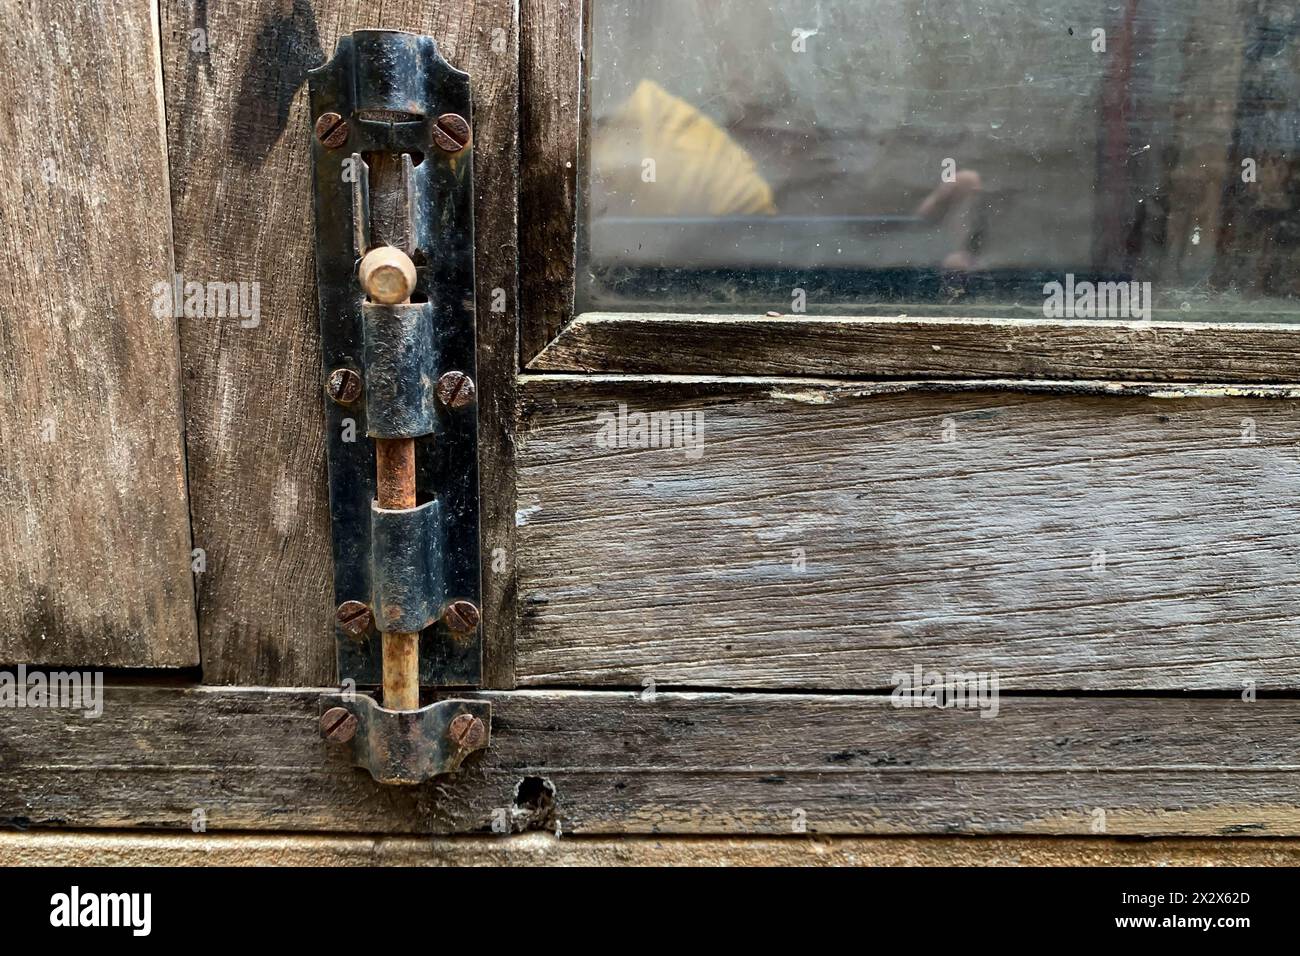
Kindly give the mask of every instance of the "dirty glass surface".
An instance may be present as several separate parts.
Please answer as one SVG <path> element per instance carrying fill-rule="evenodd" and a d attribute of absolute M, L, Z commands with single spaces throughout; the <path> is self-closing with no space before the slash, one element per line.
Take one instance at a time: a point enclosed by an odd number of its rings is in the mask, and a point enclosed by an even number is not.
<path fill-rule="evenodd" d="M 578 310 L 1001 315 L 1037 317 L 1291 321 L 1300 315 L 1300 5 L 1292 0 L 718 0 L 593 0 L 588 40 L 579 219 Z"/>

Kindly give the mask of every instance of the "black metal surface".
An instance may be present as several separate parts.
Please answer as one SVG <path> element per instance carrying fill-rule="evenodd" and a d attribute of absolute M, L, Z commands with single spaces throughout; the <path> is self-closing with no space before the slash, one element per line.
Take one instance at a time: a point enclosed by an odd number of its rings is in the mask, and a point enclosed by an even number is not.
<path fill-rule="evenodd" d="M 336 707 L 345 709 L 358 719 L 355 734 L 348 740 L 333 745 L 347 747 L 352 764 L 366 769 L 380 783 L 413 785 L 456 770 L 469 754 L 487 747 L 490 743 L 491 705 L 488 701 L 458 699 L 439 701 L 413 711 L 394 711 L 383 708 L 374 698 L 359 694 L 324 695 L 320 702 L 321 715 Z M 481 720 L 481 732 L 476 739 L 462 744 L 453 739 L 452 724 L 462 714 Z"/>
<path fill-rule="evenodd" d="M 366 434 L 373 438 L 415 438 L 433 433 L 437 429 L 435 388 L 439 372 L 439 358 L 435 350 L 437 342 L 434 332 L 432 303 L 388 305 L 366 302 L 363 306 L 364 343 L 363 355 L 366 375 L 367 409 Z"/>
<path fill-rule="evenodd" d="M 367 380 L 363 299 L 355 266 L 377 237 L 405 248 L 417 266 L 416 304 L 427 303 L 431 319 L 432 382 L 451 369 L 475 375 L 472 146 L 450 155 L 436 146 L 432 130 L 437 117 L 450 111 L 470 119 L 469 78 L 442 60 L 432 38 L 393 31 L 361 31 L 340 39 L 332 60 L 309 74 L 312 121 L 325 112 L 337 112 L 348 124 L 348 137 L 332 149 L 312 137 L 317 268 L 324 377 L 336 368 L 351 368 Z M 420 396 L 432 432 L 417 439 L 417 492 L 420 501 L 439 500 L 443 532 L 438 571 L 444 600 L 464 598 L 480 605 L 477 445 L 477 405 L 449 410 L 435 400 L 430 386 Z M 375 495 L 375 465 L 370 418 L 387 419 L 393 407 L 378 411 L 375 402 L 390 400 L 379 383 L 366 381 L 362 398 L 347 406 L 326 400 L 336 603 L 371 600 L 371 504 Z M 420 680 L 423 686 L 475 686 L 481 677 L 481 629 L 456 637 L 440 622 L 421 631 Z M 374 686 L 382 681 L 380 639 L 377 631 L 355 638 L 336 630 L 340 678 Z M 378 172 L 399 169 L 399 178 L 380 185 Z M 346 419 L 354 422 L 355 440 L 347 442 Z"/>
<path fill-rule="evenodd" d="M 434 500 L 412 509 L 390 510 L 372 504 L 372 585 L 374 597 L 372 607 L 376 628 L 382 632 L 414 633 L 425 630 L 439 614 L 444 598 L 440 573 L 442 541 L 439 501 Z"/>

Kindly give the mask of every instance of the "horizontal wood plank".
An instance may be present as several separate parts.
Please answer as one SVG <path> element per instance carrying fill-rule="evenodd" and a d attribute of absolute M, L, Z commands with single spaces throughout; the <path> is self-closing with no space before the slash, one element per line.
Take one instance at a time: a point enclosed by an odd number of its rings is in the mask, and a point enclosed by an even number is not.
<path fill-rule="evenodd" d="M 98 720 L 59 709 L 11 709 L 0 724 L 0 825 L 15 827 L 140 827 L 189 829 L 201 810 L 209 832 L 265 829 L 409 833 L 493 833 L 492 827 L 578 834 L 642 833 L 793 834 L 902 833 L 1228 835 L 1300 835 L 1300 758 L 1294 745 L 1300 701 L 1286 700 L 1003 697 L 996 719 L 983 719 L 973 710 L 897 709 L 886 696 L 587 692 L 488 692 L 495 713 L 492 746 L 453 776 L 417 788 L 383 788 L 317 737 L 318 690 L 112 687 Z"/>
<path fill-rule="evenodd" d="M 534 372 L 575 371 L 641 374 L 756 375 L 893 378 L 999 378 L 1261 383 L 1294 381 L 1300 362 L 1300 325 L 1280 322 L 1220 322 L 1065 320 L 881 315 L 865 317 L 589 313 L 576 317 L 527 367 Z"/>
<path fill-rule="evenodd" d="M 0 184 L 0 491 L 0 662 L 160 668 L 193 666 L 198 658 L 175 318 L 158 293 L 171 287 L 172 259 L 156 9 L 150 0 L 38 0 L 0 6 L 0 134 L 7 170 Z"/>
<path fill-rule="evenodd" d="M 305 834 L 182 834 L 111 831 L 0 832 L 0 866 L 440 866 L 949 866 L 1300 866 L 1300 839 L 1159 839 L 1003 837 L 734 837 L 666 836 L 558 837 L 548 833 L 458 837 L 366 836 Z"/>
<path fill-rule="evenodd" d="M 572 378 L 526 377 L 519 466 L 520 626 L 516 675 L 520 685 L 659 686 L 881 689 L 915 667 L 997 673 L 1004 689 L 1296 689 L 1300 679 L 1294 635 L 1300 622 L 1300 535 L 1291 519 L 1300 467 L 1300 393 L 1293 389 L 1046 384 L 1012 391 L 1007 382 L 856 385 L 812 380 Z M 665 431 L 653 447 L 638 447 L 635 432 L 607 434 L 605 424 L 658 411 L 699 423 L 701 444 L 692 451 L 686 430 Z"/>

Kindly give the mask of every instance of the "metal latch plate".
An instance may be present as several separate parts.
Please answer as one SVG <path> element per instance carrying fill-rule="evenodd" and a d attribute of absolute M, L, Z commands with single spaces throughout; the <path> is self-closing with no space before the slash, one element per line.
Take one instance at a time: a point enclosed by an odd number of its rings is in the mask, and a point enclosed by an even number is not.
<path fill-rule="evenodd" d="M 376 496 L 375 451 L 367 436 L 433 430 L 416 438 L 416 488 L 420 503 L 437 500 L 439 534 L 418 571 L 436 578 L 430 588 L 440 602 L 434 621 L 420 631 L 420 684 L 431 687 L 470 687 L 481 683 L 480 575 L 475 351 L 473 176 L 469 77 L 447 64 L 431 37 L 371 29 L 341 38 L 331 60 L 309 74 L 310 100 L 317 131 L 312 144 L 317 263 L 333 539 L 337 653 L 340 679 L 367 685 L 381 684 L 381 639 L 370 618 L 356 610 L 405 582 L 375 579 L 392 573 L 374 557 L 372 506 Z M 416 264 L 417 280 L 410 306 L 379 307 L 367 303 L 357 275 L 357 262 L 377 240 L 404 249 Z M 385 321 L 411 332 L 402 353 L 367 343 L 367 325 Z M 382 414 L 376 397 L 374 415 L 367 419 L 370 396 L 385 396 Z"/>

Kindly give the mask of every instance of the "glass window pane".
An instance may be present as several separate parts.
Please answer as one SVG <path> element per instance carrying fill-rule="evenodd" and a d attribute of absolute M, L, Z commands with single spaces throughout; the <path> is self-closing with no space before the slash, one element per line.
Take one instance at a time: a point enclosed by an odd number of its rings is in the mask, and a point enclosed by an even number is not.
<path fill-rule="evenodd" d="M 590 30 L 578 282 L 578 309 L 837 313 L 1284 320 L 1297 316 L 1300 269 L 1300 9 L 1292 0 L 862 0 L 594 0 Z"/>

